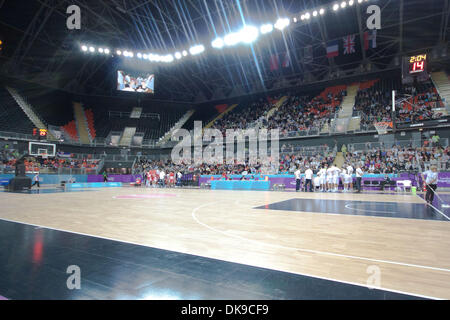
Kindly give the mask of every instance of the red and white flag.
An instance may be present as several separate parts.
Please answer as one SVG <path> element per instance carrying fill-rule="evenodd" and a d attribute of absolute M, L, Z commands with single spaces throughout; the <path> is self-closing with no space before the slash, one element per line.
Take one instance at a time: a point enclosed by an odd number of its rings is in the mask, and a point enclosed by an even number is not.
<path fill-rule="evenodd" d="M 344 46 L 344 54 L 350 54 L 355 53 L 355 35 L 350 35 L 343 38 Z"/>
<path fill-rule="evenodd" d="M 377 35 L 377 30 L 375 29 L 369 33 L 368 31 L 364 32 L 364 49 L 367 50 L 370 48 L 374 49 L 375 48 L 377 47 L 377 41 L 376 43 Z"/>
<path fill-rule="evenodd" d="M 339 47 L 338 40 L 334 40 L 336 41 L 331 41 L 328 43 L 326 48 L 327 52 L 327 58 L 330 58 L 339 56 Z"/>

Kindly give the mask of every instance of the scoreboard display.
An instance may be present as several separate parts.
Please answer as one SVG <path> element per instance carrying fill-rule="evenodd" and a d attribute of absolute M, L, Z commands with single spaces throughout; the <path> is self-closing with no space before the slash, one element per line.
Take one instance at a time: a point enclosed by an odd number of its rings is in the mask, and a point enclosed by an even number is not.
<path fill-rule="evenodd" d="M 426 54 L 422 54 L 405 57 L 403 59 L 402 69 L 403 83 L 409 83 L 413 82 L 415 78 L 420 81 L 426 80 L 429 76 L 427 71 L 428 63 L 428 55 Z"/>
<path fill-rule="evenodd" d="M 427 60 L 427 55 L 425 54 L 423 55 L 419 55 L 410 57 L 409 60 L 409 73 L 412 74 L 422 72 L 426 72 Z"/>
<path fill-rule="evenodd" d="M 39 139 L 46 139 L 48 133 L 47 129 L 42 129 L 34 128 L 33 131 L 33 137 Z"/>

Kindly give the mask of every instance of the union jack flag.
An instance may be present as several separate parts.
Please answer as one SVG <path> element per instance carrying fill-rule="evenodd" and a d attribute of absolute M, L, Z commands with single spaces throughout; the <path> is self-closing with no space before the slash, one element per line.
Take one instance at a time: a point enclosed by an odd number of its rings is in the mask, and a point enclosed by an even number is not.
<path fill-rule="evenodd" d="M 350 54 L 355 53 L 355 35 L 350 35 L 343 38 L 344 44 L 344 54 Z"/>

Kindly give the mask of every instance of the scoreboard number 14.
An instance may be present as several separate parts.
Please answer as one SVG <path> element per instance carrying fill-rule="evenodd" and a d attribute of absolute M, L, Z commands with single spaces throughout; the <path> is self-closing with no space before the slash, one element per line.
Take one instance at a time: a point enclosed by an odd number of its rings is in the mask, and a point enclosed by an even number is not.
<path fill-rule="evenodd" d="M 422 72 L 426 70 L 426 66 L 427 56 L 426 54 L 422 55 L 419 55 L 410 57 L 410 62 L 409 60 L 410 65 L 409 70 L 410 73 L 415 73 Z"/>

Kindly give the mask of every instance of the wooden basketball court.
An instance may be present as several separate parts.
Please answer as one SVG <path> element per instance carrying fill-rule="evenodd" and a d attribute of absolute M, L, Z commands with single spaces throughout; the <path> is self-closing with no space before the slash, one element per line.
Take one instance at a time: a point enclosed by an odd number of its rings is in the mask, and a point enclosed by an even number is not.
<path fill-rule="evenodd" d="M 33 194 L 0 193 L 0 221 L 13 222 L 138 245 L 267 269 L 365 287 L 374 286 L 380 290 L 425 298 L 450 299 L 450 222 L 445 215 L 426 206 L 420 197 L 409 194 L 298 193 L 292 192 L 217 191 L 193 189 L 153 189 L 119 188 Z M 19 249 L 10 253 L 10 258 L 22 255 Z M 33 238 L 21 240 L 33 243 Z M 83 243 L 79 243 L 79 249 L 83 250 Z"/>

